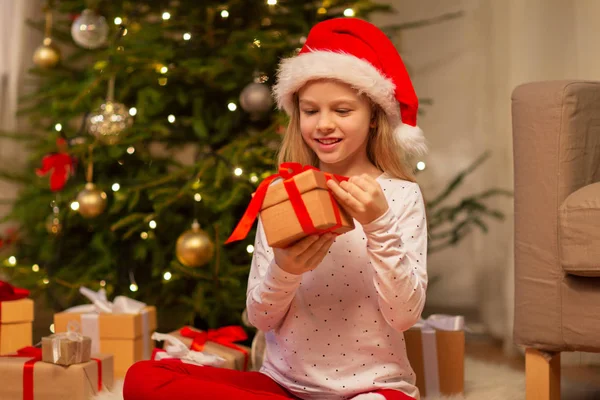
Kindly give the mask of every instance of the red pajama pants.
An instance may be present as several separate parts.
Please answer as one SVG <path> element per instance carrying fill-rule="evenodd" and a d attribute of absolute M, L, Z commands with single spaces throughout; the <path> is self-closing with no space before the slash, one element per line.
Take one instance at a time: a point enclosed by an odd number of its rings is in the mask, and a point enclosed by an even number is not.
<path fill-rule="evenodd" d="M 265 399 L 274 400 L 297 399 L 267 375 L 257 372 L 244 372 L 206 366 L 202 367 L 169 360 L 160 361 L 142 361 L 135 364 L 128 370 L 125 380 L 123 392 L 124 400 L 235 400 L 252 400 Z M 401 392 L 387 389 L 374 392 L 381 394 L 388 400 L 415 400 Z"/>

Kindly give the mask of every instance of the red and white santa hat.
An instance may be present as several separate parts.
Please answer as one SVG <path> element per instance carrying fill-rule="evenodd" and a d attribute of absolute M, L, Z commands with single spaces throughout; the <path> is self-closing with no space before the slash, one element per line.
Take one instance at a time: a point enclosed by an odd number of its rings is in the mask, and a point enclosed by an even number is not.
<path fill-rule="evenodd" d="M 372 24 L 358 18 L 337 18 L 320 22 L 312 28 L 299 54 L 293 57 L 282 60 L 277 75 L 277 82 L 273 88 L 278 107 L 290 114 L 293 108 L 293 95 L 309 81 L 317 79 L 335 79 L 346 83 L 367 96 L 385 112 L 401 146 L 408 155 L 424 154 L 427 150 L 423 133 L 417 125 L 418 100 L 405 66 L 398 52 L 389 38 L 378 28 Z"/>

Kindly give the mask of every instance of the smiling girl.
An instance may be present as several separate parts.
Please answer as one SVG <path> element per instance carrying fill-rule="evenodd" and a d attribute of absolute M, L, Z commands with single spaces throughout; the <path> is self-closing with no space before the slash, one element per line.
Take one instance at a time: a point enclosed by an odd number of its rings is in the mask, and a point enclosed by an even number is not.
<path fill-rule="evenodd" d="M 408 361 L 403 333 L 417 322 L 424 306 L 427 283 L 426 259 L 427 235 L 425 208 L 421 192 L 406 164 L 407 156 L 425 152 L 423 133 L 416 127 L 418 101 L 403 62 L 389 39 L 375 26 L 358 19 L 344 18 L 325 21 L 314 26 L 298 56 L 282 61 L 274 91 L 277 102 L 291 117 L 280 151 L 279 162 L 297 162 L 317 167 L 323 171 L 351 177 L 345 182 L 328 181 L 329 187 L 339 202 L 357 222 L 356 229 L 336 238 L 333 234 L 311 235 L 284 249 L 269 247 L 259 220 L 247 292 L 247 309 L 250 322 L 265 333 L 267 346 L 263 364 L 259 372 L 242 372 L 164 362 L 135 364 L 128 373 L 125 384 L 125 399 L 362 399 L 410 400 L 419 398 L 415 375 Z"/>

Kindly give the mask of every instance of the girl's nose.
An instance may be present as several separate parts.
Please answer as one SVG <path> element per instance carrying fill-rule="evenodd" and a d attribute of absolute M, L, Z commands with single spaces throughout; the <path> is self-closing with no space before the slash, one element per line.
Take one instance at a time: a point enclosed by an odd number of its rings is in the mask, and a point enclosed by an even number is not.
<path fill-rule="evenodd" d="M 333 122 L 327 115 L 323 114 L 319 119 L 317 126 L 318 131 L 326 133 L 331 132 L 335 130 L 335 125 Z"/>

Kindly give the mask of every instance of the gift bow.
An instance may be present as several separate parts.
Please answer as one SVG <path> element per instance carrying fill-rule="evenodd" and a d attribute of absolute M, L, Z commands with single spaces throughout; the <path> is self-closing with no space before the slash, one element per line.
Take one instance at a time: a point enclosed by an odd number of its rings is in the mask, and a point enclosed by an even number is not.
<path fill-rule="evenodd" d="M 194 339 L 190 348 L 197 351 L 202 351 L 206 342 L 209 341 L 224 345 L 230 347 L 234 344 L 234 342 L 246 340 L 247 336 L 246 332 L 239 326 L 228 326 L 216 329 L 210 329 L 207 331 L 197 331 L 187 327 L 182 328 L 179 333 L 184 337 Z"/>
<path fill-rule="evenodd" d="M 12 285 L 7 282 L 0 280 L 0 302 L 5 301 L 10 301 L 19 300 L 28 297 L 30 293 L 29 290 L 12 286 Z"/>
<path fill-rule="evenodd" d="M 436 337 L 436 330 L 445 331 L 460 331 L 465 329 L 464 316 L 457 315 L 457 316 L 441 314 L 432 314 L 426 319 L 420 319 L 413 327 L 418 328 L 421 332 L 424 367 L 424 375 L 425 390 L 428 397 L 440 394 L 439 372 Z"/>
<path fill-rule="evenodd" d="M 87 313 L 93 312 L 115 314 L 139 314 L 148 304 L 123 296 L 116 296 L 113 302 L 108 301 L 105 289 L 100 289 L 97 293 L 85 287 L 80 287 L 79 292 L 90 300 L 91 304 L 75 306 L 64 311 L 68 312 Z"/>
<path fill-rule="evenodd" d="M 246 340 L 247 336 L 246 332 L 239 326 L 228 326 L 216 329 L 210 329 L 207 331 L 200 331 L 194 330 L 189 327 L 182 328 L 179 332 L 181 336 L 193 339 L 192 345 L 189 347 L 193 350 L 198 351 L 202 351 L 206 342 L 209 341 L 240 351 L 244 354 L 244 370 L 247 370 L 249 358 L 247 350 L 241 347 L 237 346 L 234 342 Z"/>
<path fill-rule="evenodd" d="M 174 358 L 179 359 L 183 362 L 202 366 L 202 365 L 206 365 L 218 367 L 222 365 L 226 360 L 218 356 L 204 353 L 200 351 L 191 350 L 181 340 L 171 335 L 158 333 L 154 332 L 151 337 L 153 340 L 160 341 L 164 341 L 168 344 L 164 348 L 164 352 L 166 356 L 157 357 L 157 360 L 165 358 Z M 157 354 L 161 354 L 159 351 Z"/>
<path fill-rule="evenodd" d="M 280 165 L 278 173 L 272 175 L 264 179 L 259 185 L 251 201 L 242 218 L 230 236 L 225 243 L 226 244 L 244 239 L 248 234 L 262 207 L 269 186 L 276 178 L 282 178 L 287 191 L 295 211 L 301 211 L 297 214 L 304 232 L 309 234 L 317 232 L 303 203 L 299 192 L 293 181 L 293 177 L 307 170 L 319 170 L 313 166 L 292 162 L 285 162 Z M 338 207 L 332 196 L 332 203 L 334 206 L 334 212 L 336 216 L 337 225 L 324 231 L 334 230 L 341 226 L 341 221 Z M 344 176 L 328 173 L 324 173 L 327 180 L 334 178 L 339 181 L 346 181 L 350 178 Z"/>

